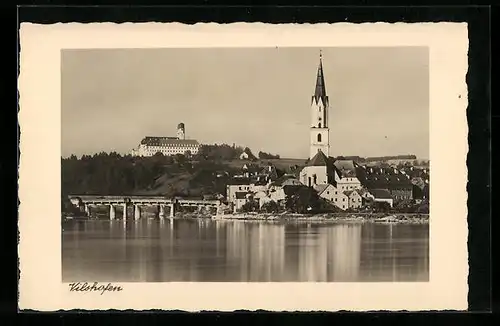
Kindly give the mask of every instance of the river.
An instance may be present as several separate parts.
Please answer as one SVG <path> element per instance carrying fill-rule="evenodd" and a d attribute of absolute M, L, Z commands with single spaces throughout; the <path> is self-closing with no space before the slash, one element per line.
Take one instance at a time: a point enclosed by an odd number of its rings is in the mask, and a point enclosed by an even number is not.
<path fill-rule="evenodd" d="M 330 223 L 226 221 L 204 219 L 171 219 L 162 220 L 145 219 L 137 221 L 104 220 L 70 221 L 63 222 L 62 243 L 62 282 L 86 281 L 109 282 L 301 282 L 305 281 L 320 282 L 427 282 L 429 278 L 429 224 Z"/>

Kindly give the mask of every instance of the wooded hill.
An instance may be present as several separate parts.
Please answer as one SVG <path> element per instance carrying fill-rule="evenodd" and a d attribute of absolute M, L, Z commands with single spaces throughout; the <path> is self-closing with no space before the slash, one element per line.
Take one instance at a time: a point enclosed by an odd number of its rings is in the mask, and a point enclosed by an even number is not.
<path fill-rule="evenodd" d="M 264 153 L 265 159 L 241 160 L 238 156 L 249 148 L 224 145 L 202 145 L 197 155 L 183 155 L 165 156 L 159 153 L 151 157 L 139 157 L 127 155 L 123 156 L 114 152 L 110 153 L 100 153 L 92 156 L 84 154 L 80 159 L 73 155 L 68 158 L 62 158 L 62 195 L 74 194 L 119 195 L 158 195 L 196 197 L 215 193 L 226 194 L 226 185 L 230 175 L 241 172 L 242 166 L 246 163 L 250 163 L 265 166 L 270 163 L 281 169 L 286 169 L 298 163 L 303 164 L 304 160 L 282 159 L 276 159 L 272 154 Z"/>

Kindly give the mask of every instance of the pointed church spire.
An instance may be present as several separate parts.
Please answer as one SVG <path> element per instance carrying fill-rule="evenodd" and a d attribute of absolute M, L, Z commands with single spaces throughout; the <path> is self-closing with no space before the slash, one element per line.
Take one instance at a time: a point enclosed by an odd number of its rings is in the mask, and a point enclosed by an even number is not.
<path fill-rule="evenodd" d="M 322 62 L 322 54 L 320 49 L 320 60 L 317 72 L 317 76 L 316 83 L 315 92 L 313 97 L 317 104 L 320 98 L 326 106 L 328 98 L 326 92 L 326 88 L 324 78 Z"/>

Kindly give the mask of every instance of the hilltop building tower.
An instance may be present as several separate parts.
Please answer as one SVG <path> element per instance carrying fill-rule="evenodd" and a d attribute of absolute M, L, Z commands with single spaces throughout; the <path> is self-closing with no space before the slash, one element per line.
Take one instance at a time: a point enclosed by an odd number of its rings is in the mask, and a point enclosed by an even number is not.
<path fill-rule="evenodd" d="M 177 131 L 177 138 L 181 140 L 184 140 L 185 138 L 185 126 L 182 122 L 178 124 Z"/>
<path fill-rule="evenodd" d="M 309 158 L 311 159 L 320 151 L 327 157 L 329 157 L 329 133 L 328 120 L 329 100 L 326 91 L 322 62 L 322 56 L 320 52 L 320 60 L 317 72 L 315 90 L 311 100 L 311 116 L 310 139 L 310 154 Z"/>

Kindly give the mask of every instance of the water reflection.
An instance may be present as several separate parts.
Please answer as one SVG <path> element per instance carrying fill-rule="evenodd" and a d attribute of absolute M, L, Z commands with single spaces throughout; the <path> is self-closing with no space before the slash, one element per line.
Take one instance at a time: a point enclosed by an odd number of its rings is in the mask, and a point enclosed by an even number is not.
<path fill-rule="evenodd" d="M 76 281 L 177 282 L 195 281 L 200 282 L 293 282 L 302 281 L 321 282 L 396 281 L 428 281 L 429 259 L 428 225 L 335 224 L 271 223 L 235 221 L 189 220 L 172 219 L 158 220 L 147 219 L 138 221 L 71 221 L 64 225 L 62 248 L 64 282 Z"/>

